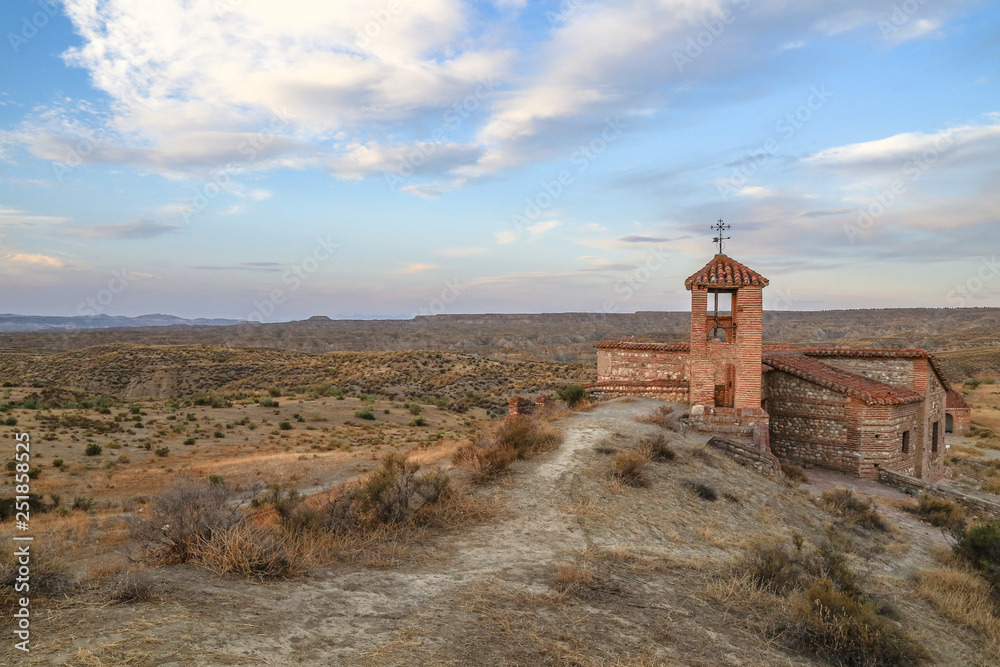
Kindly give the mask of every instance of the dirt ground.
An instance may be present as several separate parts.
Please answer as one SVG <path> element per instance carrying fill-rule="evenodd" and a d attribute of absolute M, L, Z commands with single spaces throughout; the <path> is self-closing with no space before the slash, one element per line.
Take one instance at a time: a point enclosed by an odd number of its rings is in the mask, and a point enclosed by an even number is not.
<path fill-rule="evenodd" d="M 559 449 L 516 466 L 512 474 L 481 493 L 493 495 L 500 508 L 496 519 L 459 534 L 436 535 L 419 544 L 401 545 L 399 557 L 378 567 L 345 564 L 322 568 L 298 580 L 262 583 L 219 577 L 191 565 L 153 569 L 157 599 L 147 603 L 111 604 L 95 590 L 33 608 L 32 652 L 26 656 L 0 646 L 0 663 L 30 665 L 462 665 L 569 664 L 578 665 L 820 665 L 761 632 L 768 620 L 733 599 L 725 584 L 739 550 L 760 540 L 786 540 L 796 534 L 818 541 L 832 519 L 814 500 L 823 489 L 844 484 L 870 494 L 858 480 L 811 474 L 811 484 L 796 488 L 746 469 L 704 444 L 704 436 L 667 432 L 677 460 L 649 465 L 645 487 L 628 487 L 610 478 L 610 454 L 633 446 L 638 439 L 665 431 L 636 419 L 664 404 L 646 399 L 619 399 L 555 423 L 566 436 Z M 915 631 L 937 665 L 991 665 L 974 633 L 945 619 L 915 593 L 914 572 L 934 565 L 933 550 L 948 546 L 941 532 L 897 509 L 904 500 L 878 490 L 879 509 L 895 525 L 890 534 L 867 541 L 868 549 L 855 563 Z M 710 503 L 688 490 L 692 481 L 712 486 L 720 495 Z"/>

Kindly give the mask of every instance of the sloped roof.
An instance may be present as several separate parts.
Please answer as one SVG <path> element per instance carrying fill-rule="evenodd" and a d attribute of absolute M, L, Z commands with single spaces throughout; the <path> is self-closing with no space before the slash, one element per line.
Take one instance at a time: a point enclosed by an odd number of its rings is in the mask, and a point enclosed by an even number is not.
<path fill-rule="evenodd" d="M 924 400 L 921 394 L 910 389 L 892 386 L 823 363 L 814 357 L 800 352 L 786 351 L 764 353 L 763 362 L 770 367 L 835 391 L 846 394 L 870 404 L 904 404 Z"/>
<path fill-rule="evenodd" d="M 594 347 L 600 349 L 621 349 L 659 351 L 681 351 L 690 352 L 690 343 L 652 343 L 627 339 L 625 340 L 608 340 L 597 343 Z"/>
<path fill-rule="evenodd" d="M 689 291 L 694 286 L 737 288 L 751 285 L 764 287 L 768 285 L 769 281 L 758 273 L 721 253 L 716 255 L 713 259 L 700 270 L 685 280 L 685 286 Z"/>
<path fill-rule="evenodd" d="M 965 400 L 962 394 L 954 389 L 950 389 L 947 393 L 946 408 L 951 409 L 971 409 L 971 407 Z"/>

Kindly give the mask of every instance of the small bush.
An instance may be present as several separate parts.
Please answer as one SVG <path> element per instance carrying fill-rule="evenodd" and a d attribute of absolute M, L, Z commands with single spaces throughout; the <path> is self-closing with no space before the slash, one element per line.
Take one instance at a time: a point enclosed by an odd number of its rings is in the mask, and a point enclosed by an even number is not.
<path fill-rule="evenodd" d="M 195 548 L 199 543 L 210 539 L 215 532 L 231 529 L 245 520 L 245 515 L 234 501 L 233 494 L 228 486 L 204 484 L 187 481 L 179 481 L 153 499 L 144 517 L 135 516 L 130 519 L 129 525 L 132 536 L 143 548 L 148 558 L 165 563 L 184 563 L 193 559 Z"/>
<path fill-rule="evenodd" d="M 268 387 L 267 391 L 270 397 L 275 398 L 280 397 L 283 393 L 281 388 L 277 385 L 272 385 Z"/>
<path fill-rule="evenodd" d="M 164 447 L 157 448 L 154 452 L 155 455 L 159 457 L 167 457 L 170 451 L 168 447 L 164 446 Z"/>
<path fill-rule="evenodd" d="M 120 575 L 111 585 L 107 594 L 109 599 L 115 602 L 125 604 L 151 601 L 155 598 L 153 581 L 148 573 L 139 571 L 127 570 Z"/>
<path fill-rule="evenodd" d="M 478 483 L 484 483 L 496 477 L 506 470 L 515 460 L 524 459 L 557 446 L 561 439 L 561 434 L 544 423 L 527 416 L 517 416 L 504 422 L 491 440 L 476 447 L 472 447 L 467 459 L 473 462 L 473 480 Z M 456 456 L 462 453 L 460 449 Z"/>
<path fill-rule="evenodd" d="M 907 666 L 918 665 L 927 659 L 926 651 L 903 631 L 895 622 L 879 614 L 878 607 L 871 601 L 856 597 L 837 589 L 829 579 L 823 578 L 809 585 L 796 601 L 796 621 L 790 629 L 793 640 L 798 647 L 838 665 L 853 666 Z"/>
<path fill-rule="evenodd" d="M 86 446 L 85 451 L 85 456 L 96 456 L 102 454 L 102 447 L 95 443 L 91 443 Z"/>
<path fill-rule="evenodd" d="M 86 512 L 92 510 L 95 500 L 89 496 L 75 496 L 72 502 L 72 510 L 80 510 Z"/>
<path fill-rule="evenodd" d="M 1000 588 L 1000 521 L 994 521 L 973 526 L 965 531 L 954 546 L 955 553 L 981 572 L 995 588 Z"/>
<path fill-rule="evenodd" d="M 370 407 L 366 407 L 363 409 L 355 411 L 354 416 L 357 418 L 364 420 L 375 420 L 376 418 L 371 408 Z"/>
<path fill-rule="evenodd" d="M 966 511 L 960 504 L 953 500 L 922 494 L 916 506 L 911 510 L 932 525 L 949 530 L 961 532 L 965 528 Z"/>
<path fill-rule="evenodd" d="M 217 430 L 213 433 L 213 437 L 219 439 L 225 438 L 225 434 L 223 431 Z"/>
<path fill-rule="evenodd" d="M 659 407 L 656 411 L 650 414 L 639 417 L 637 421 L 654 424 L 663 428 L 670 429 L 675 429 L 675 417 L 673 414 L 674 410 L 673 406 L 665 405 Z"/>
<path fill-rule="evenodd" d="M 262 407 L 270 408 L 275 407 L 279 407 L 279 403 L 270 397 L 263 397 L 258 400 L 258 404 Z"/>
<path fill-rule="evenodd" d="M 648 482 L 643 474 L 643 469 L 650 459 L 646 451 L 636 449 L 618 452 L 613 458 L 613 476 L 621 482 L 630 486 L 641 487 L 648 486 Z"/>
<path fill-rule="evenodd" d="M 19 420 L 15 417 L 11 416 L 12 417 L 8 417 L 4 420 L 4 424 L 8 426 L 16 426 Z"/>
<path fill-rule="evenodd" d="M 786 480 L 796 483 L 808 483 L 809 481 L 802 467 L 791 463 L 781 463 L 781 470 Z"/>
<path fill-rule="evenodd" d="M 571 384 L 557 390 L 557 397 L 564 402 L 571 408 L 575 407 L 583 401 L 586 397 L 586 390 L 582 385 L 576 384 Z"/>
<path fill-rule="evenodd" d="M 636 449 L 645 452 L 650 460 L 660 462 L 668 462 L 676 459 L 676 454 L 667 442 L 666 438 L 661 433 L 653 437 L 644 439 L 639 442 Z"/>
<path fill-rule="evenodd" d="M 292 430 L 292 426 L 290 422 L 286 421 L 283 421 L 279 422 L 279 429 L 282 430 Z"/>
<path fill-rule="evenodd" d="M 839 489 L 831 491 L 823 492 L 820 503 L 830 512 L 842 518 L 849 523 L 867 529 L 885 532 L 889 530 L 888 525 L 875 509 L 874 503 L 870 500 L 865 500 L 856 496 L 850 489 Z"/>
<path fill-rule="evenodd" d="M 715 489 L 709 485 L 699 481 L 688 480 L 683 484 L 700 498 L 707 501 L 713 502 L 717 500 L 718 495 Z"/>
<path fill-rule="evenodd" d="M 410 426 L 420 427 L 427 426 L 428 423 L 426 419 L 422 417 L 418 417 L 410 421 Z"/>
<path fill-rule="evenodd" d="M 196 439 L 192 437 L 188 437 L 190 438 L 185 439 L 183 443 L 183 444 L 187 446 L 191 446 L 196 444 Z"/>
<path fill-rule="evenodd" d="M 413 403 L 407 403 L 406 406 L 411 415 L 416 416 L 422 412 L 423 408 L 419 404 Z"/>
<path fill-rule="evenodd" d="M 298 541 L 289 539 L 273 528 L 261 528 L 247 521 L 221 530 L 215 531 L 207 538 L 200 540 L 193 549 L 193 560 L 219 574 L 233 575 L 262 580 L 288 578 L 304 572 L 305 565 L 296 547 Z"/>

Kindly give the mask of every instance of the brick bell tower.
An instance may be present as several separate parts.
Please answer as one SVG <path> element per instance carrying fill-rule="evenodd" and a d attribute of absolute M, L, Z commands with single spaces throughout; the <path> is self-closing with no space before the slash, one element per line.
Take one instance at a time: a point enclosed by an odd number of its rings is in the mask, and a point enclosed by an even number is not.
<path fill-rule="evenodd" d="M 722 230 L 728 228 L 719 221 L 719 252 L 708 264 L 685 281 L 685 286 L 692 294 L 690 345 L 690 400 L 693 416 L 700 414 L 731 414 L 737 418 L 745 416 L 754 420 L 767 417 L 761 408 L 762 386 L 762 349 L 763 317 L 762 290 L 770 282 L 758 273 L 722 253 L 723 243 Z"/>

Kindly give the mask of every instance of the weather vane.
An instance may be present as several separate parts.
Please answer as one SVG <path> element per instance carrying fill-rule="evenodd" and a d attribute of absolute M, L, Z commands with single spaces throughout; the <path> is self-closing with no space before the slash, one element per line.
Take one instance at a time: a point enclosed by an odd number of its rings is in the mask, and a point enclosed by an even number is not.
<path fill-rule="evenodd" d="M 718 232 L 718 236 L 713 238 L 713 242 L 719 244 L 719 254 L 722 254 L 725 240 L 732 239 L 728 236 L 723 236 L 724 231 L 731 228 L 731 224 L 725 224 L 721 218 L 720 220 L 709 228 Z"/>

